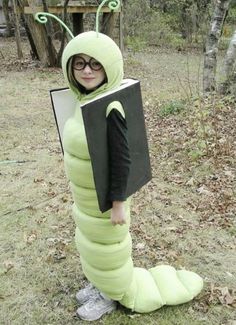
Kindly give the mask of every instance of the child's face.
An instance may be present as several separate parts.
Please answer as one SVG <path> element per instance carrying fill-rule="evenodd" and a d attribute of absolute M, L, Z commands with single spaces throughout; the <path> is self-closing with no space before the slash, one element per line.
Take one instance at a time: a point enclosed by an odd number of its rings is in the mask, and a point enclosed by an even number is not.
<path fill-rule="evenodd" d="M 103 82 L 106 76 L 104 69 L 100 63 L 93 58 L 87 55 L 83 54 L 78 54 L 73 60 L 73 71 L 75 79 L 87 90 L 92 90 L 94 89 Z"/>

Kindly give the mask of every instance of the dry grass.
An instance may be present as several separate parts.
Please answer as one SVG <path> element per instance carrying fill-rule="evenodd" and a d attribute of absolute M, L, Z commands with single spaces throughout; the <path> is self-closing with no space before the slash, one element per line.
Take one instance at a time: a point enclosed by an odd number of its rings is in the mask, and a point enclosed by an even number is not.
<path fill-rule="evenodd" d="M 218 140 L 209 132 L 210 152 L 206 156 L 206 147 L 202 148 L 202 155 L 193 156 L 192 150 L 197 152 L 199 143 L 204 140 L 201 131 L 202 122 L 213 130 L 211 114 L 199 122 L 198 112 L 201 108 L 198 104 L 188 105 L 178 115 L 159 116 L 165 101 L 179 98 L 198 91 L 199 55 L 182 53 L 156 52 L 152 51 L 133 55 L 126 54 L 126 75 L 141 79 L 154 179 L 135 196 L 132 211 L 133 254 L 135 265 L 147 267 L 167 262 L 177 267 L 185 267 L 202 275 L 205 281 L 205 290 L 194 302 L 176 307 L 165 307 L 153 313 L 145 315 L 134 314 L 120 307 L 118 311 L 94 323 L 101 324 L 158 324 L 163 325 L 232 324 L 236 321 L 235 300 L 236 254 L 235 197 L 235 134 L 232 129 L 236 116 L 232 103 L 225 103 L 217 110 Z M 21 64 L 15 59 L 14 42 L 3 40 L 1 50 L 4 56 L 0 63 L 1 115 L 1 160 L 0 267 L 0 322 L 5 325 L 38 324 L 84 324 L 74 316 L 76 307 L 74 294 L 85 282 L 73 240 L 74 226 L 71 216 L 71 195 L 65 178 L 62 159 L 48 93 L 49 89 L 64 86 L 63 76 L 59 69 L 43 69 L 33 65 L 29 57 Z"/>

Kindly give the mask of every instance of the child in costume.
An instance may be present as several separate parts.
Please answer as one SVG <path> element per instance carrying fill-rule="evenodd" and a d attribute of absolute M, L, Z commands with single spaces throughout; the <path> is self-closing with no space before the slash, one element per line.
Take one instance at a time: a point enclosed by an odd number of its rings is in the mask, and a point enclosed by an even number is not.
<path fill-rule="evenodd" d="M 129 232 L 130 218 L 130 198 L 126 198 L 126 189 L 129 176 L 130 157 L 127 136 L 127 128 L 124 110 L 120 102 L 116 101 L 109 104 L 106 111 L 107 127 L 107 143 L 109 155 L 110 181 L 109 198 L 112 203 L 112 208 L 104 213 L 100 211 L 98 203 L 94 177 L 81 109 L 80 105 L 93 99 L 105 92 L 115 89 L 120 86 L 123 78 L 123 60 L 120 50 L 113 40 L 104 34 L 92 31 L 83 33 L 73 38 L 67 45 L 63 53 L 62 62 L 63 72 L 70 88 L 78 99 L 74 116 L 67 121 L 64 130 L 63 141 L 65 168 L 67 176 L 70 182 L 74 201 L 73 214 L 76 225 L 75 241 L 80 254 L 80 258 L 83 271 L 90 285 L 76 294 L 77 299 L 81 305 L 76 312 L 80 318 L 90 321 L 98 319 L 104 314 L 114 310 L 117 302 L 130 309 L 142 313 L 151 312 L 165 305 L 175 305 L 187 302 L 194 298 L 201 290 L 203 286 L 203 281 L 197 274 L 184 270 L 176 271 L 173 267 L 166 265 L 160 265 L 148 270 L 141 268 L 134 267 L 131 255 L 132 247 L 132 240 Z"/>
<path fill-rule="evenodd" d="M 118 225 L 122 225 L 126 224 L 126 212 L 127 208 L 126 197 L 126 190 L 129 172 L 130 158 L 126 132 L 127 128 L 126 122 L 123 116 L 124 112 L 118 110 L 112 103 L 106 117 L 107 121 L 107 138 L 109 153 L 110 179 L 109 199 L 112 203 L 112 209 L 106 213 L 101 213 L 98 207 L 95 186 L 93 182 L 93 178 L 89 153 L 87 146 L 87 141 L 81 115 L 80 103 L 86 102 L 88 98 L 91 99 L 106 91 L 119 86 L 123 78 L 123 66 L 122 57 L 119 49 L 107 36 L 103 35 L 103 43 L 106 48 L 99 46 L 89 51 L 87 47 L 92 45 L 94 41 L 95 32 L 89 32 L 80 36 L 78 41 L 79 49 L 76 45 L 76 52 L 72 51 L 67 59 L 67 54 L 71 50 L 66 47 L 63 57 L 63 69 L 70 86 L 79 98 L 78 106 L 76 109 L 76 116 L 67 121 L 64 131 L 63 143 L 66 172 L 70 180 L 73 191 L 73 196 L 76 203 L 74 207 L 74 213 L 76 224 L 80 223 L 80 215 L 83 214 L 95 218 L 104 218 L 105 222 L 109 221 L 111 229 Z M 79 317 L 86 320 L 94 320 L 100 318 L 103 314 L 111 311 L 116 308 L 116 303 L 104 294 L 99 292 L 95 287 L 90 285 L 84 289 L 78 292 L 76 296 L 77 300 L 82 306 L 76 311 Z M 76 240 L 79 251 L 84 245 L 81 241 L 83 234 L 76 233 Z M 110 62 L 104 53 L 107 53 L 113 62 Z M 107 62 L 111 68 L 104 68 Z M 112 88 L 109 84 L 111 79 L 113 83 Z M 71 173 L 77 174 L 76 180 Z M 112 234 L 108 227 L 109 236 Z M 78 226 L 78 233 L 82 228 Z M 88 41 L 90 37 L 92 41 Z M 71 166 L 75 163 L 75 167 Z"/>

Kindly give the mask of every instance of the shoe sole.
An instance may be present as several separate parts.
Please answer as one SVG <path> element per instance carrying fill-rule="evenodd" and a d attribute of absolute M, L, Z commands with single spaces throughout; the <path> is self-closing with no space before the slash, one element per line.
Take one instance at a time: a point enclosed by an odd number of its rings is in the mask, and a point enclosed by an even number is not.
<path fill-rule="evenodd" d="M 111 313 L 116 310 L 116 307 L 111 307 L 113 308 L 109 309 L 100 316 L 99 316 L 96 318 L 91 319 L 91 318 L 89 319 L 85 317 L 81 316 L 76 312 L 76 315 L 81 319 L 87 321 L 94 321 L 99 319 L 105 315 L 107 315 Z"/>

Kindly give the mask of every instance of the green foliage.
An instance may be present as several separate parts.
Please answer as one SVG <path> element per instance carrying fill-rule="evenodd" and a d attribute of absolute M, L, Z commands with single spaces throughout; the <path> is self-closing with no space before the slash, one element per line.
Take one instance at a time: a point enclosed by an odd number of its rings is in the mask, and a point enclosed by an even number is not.
<path fill-rule="evenodd" d="M 146 46 L 161 46 L 174 48 L 182 50 L 188 45 L 193 45 L 199 47 L 204 46 L 209 29 L 212 13 L 214 9 L 214 3 L 209 0 L 169 0 L 165 1 L 157 0 L 150 1 L 146 0 L 125 1 L 124 20 L 124 33 L 127 46 L 135 52 L 141 50 Z M 232 3 L 226 19 L 222 37 L 225 37 L 220 43 L 220 49 L 227 48 L 229 40 L 232 36 L 235 28 L 236 18 L 236 0 Z"/>
<path fill-rule="evenodd" d="M 146 45 L 147 45 L 145 40 L 137 36 L 134 36 L 132 37 L 128 35 L 125 39 L 125 45 L 135 53 L 136 52 L 138 52 L 144 49 Z"/>
<path fill-rule="evenodd" d="M 209 28 L 210 13 L 212 9 L 210 4 L 212 3 L 207 0 L 199 0 L 195 1 L 191 0 L 176 0 L 158 1 L 134 0 L 125 2 L 124 19 L 124 29 L 125 37 L 129 37 L 129 45 L 131 42 L 131 47 L 138 48 L 138 45 L 132 46 L 139 39 L 142 44 L 143 40 L 147 45 L 164 46 L 178 48 L 182 48 L 184 42 L 193 43 L 205 42 L 204 40 Z"/>
<path fill-rule="evenodd" d="M 224 129 L 227 123 L 228 115 L 235 103 L 235 97 L 231 96 L 221 97 L 216 96 L 216 94 L 213 94 L 207 98 L 201 97 L 192 102 L 192 109 L 194 110 L 189 117 L 189 124 L 191 127 L 192 137 L 190 138 L 186 147 L 188 156 L 190 159 L 196 161 L 204 156 L 213 158 L 214 159 L 219 159 L 219 157 L 232 155 L 233 142 L 234 136 L 231 135 L 231 130 L 228 129 L 226 133 Z"/>
<path fill-rule="evenodd" d="M 231 5 L 231 7 L 229 11 L 228 12 L 227 18 L 226 19 L 226 23 L 229 24 L 235 24 L 236 22 L 236 3 L 235 1 L 235 6 Z"/>
<path fill-rule="evenodd" d="M 127 5 L 125 12 L 124 23 L 124 27 L 126 40 L 126 44 L 137 50 L 142 49 L 146 45 L 162 45 L 167 43 L 171 41 L 172 36 L 172 32 L 165 19 L 161 14 L 155 11 L 150 8 L 147 1 L 134 0 Z"/>
<path fill-rule="evenodd" d="M 59 0 L 48 0 L 47 3 L 47 5 L 49 5 L 53 6 L 61 4 L 61 1 Z"/>
<path fill-rule="evenodd" d="M 219 44 L 219 50 L 227 50 L 230 42 L 230 38 L 228 37 L 223 37 L 223 35 L 220 39 Z"/>
<path fill-rule="evenodd" d="M 197 143 L 196 140 L 194 144 L 193 145 L 193 149 L 188 152 L 188 156 L 192 161 L 196 161 L 203 157 L 207 155 L 206 151 L 206 147 L 207 147 L 204 141 L 200 140 Z"/>
<path fill-rule="evenodd" d="M 169 102 L 162 107 L 159 112 L 160 116 L 164 117 L 166 116 L 178 114 L 185 109 L 185 102 L 183 101 L 177 100 L 173 100 Z"/>
<path fill-rule="evenodd" d="M 171 38 L 168 44 L 167 43 L 163 44 L 167 47 L 173 48 L 179 50 L 183 50 L 187 48 L 188 46 L 188 42 L 184 39 L 178 34 L 173 34 L 172 33 Z"/>

